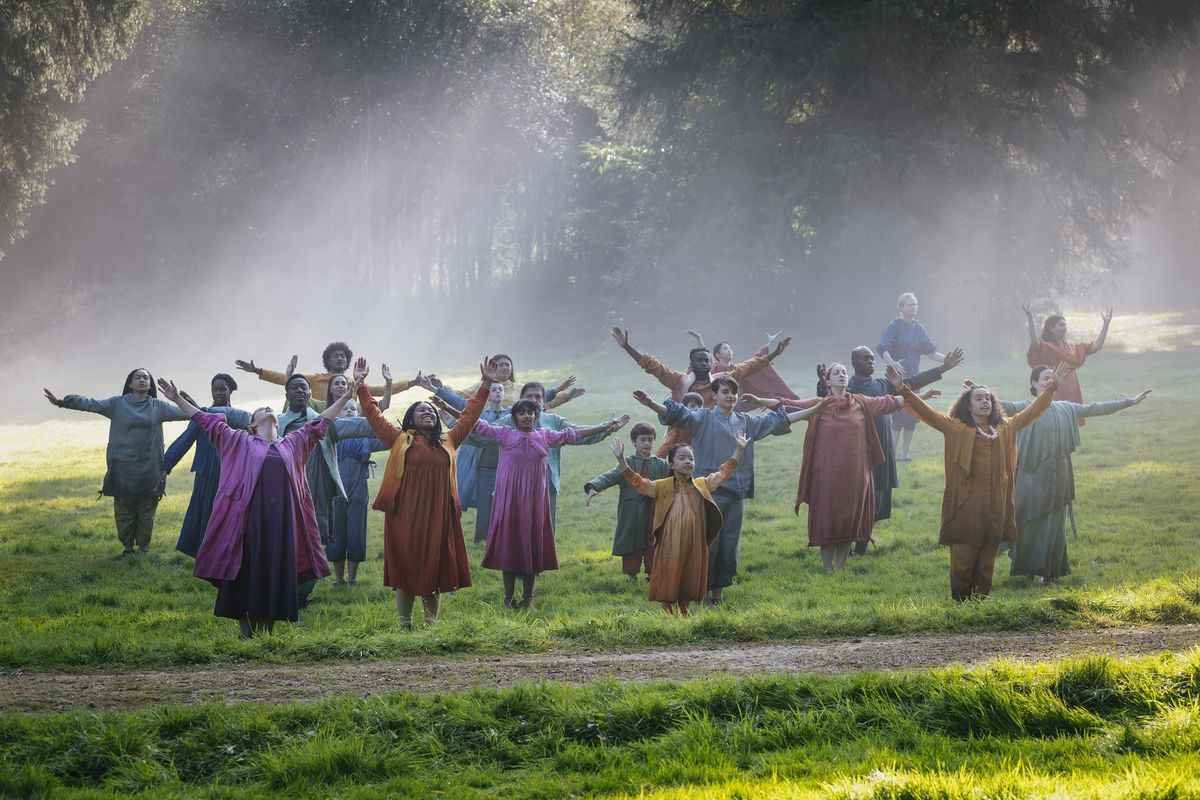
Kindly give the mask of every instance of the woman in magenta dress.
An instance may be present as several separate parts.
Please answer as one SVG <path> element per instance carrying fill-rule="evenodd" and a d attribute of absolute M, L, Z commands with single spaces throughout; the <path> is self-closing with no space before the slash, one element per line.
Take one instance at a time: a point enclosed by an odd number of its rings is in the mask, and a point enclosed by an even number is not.
<path fill-rule="evenodd" d="M 482 567 L 503 572 L 505 608 L 531 608 L 536 576 L 544 571 L 558 569 L 550 507 L 547 462 L 551 449 L 615 428 L 616 420 L 588 428 L 573 428 L 557 431 L 538 428 L 539 406 L 532 401 L 522 400 L 512 406 L 511 413 L 516 429 L 479 420 L 474 429 L 476 437 L 498 441 L 500 449 L 490 524 Z M 523 599 L 514 606 L 513 599 L 517 576 L 523 579 Z"/>
<path fill-rule="evenodd" d="M 354 391 L 348 391 L 318 418 L 280 438 L 274 411 L 268 407 L 259 408 L 251 415 L 249 432 L 230 429 L 223 414 L 207 414 L 188 401 L 170 381 L 159 380 L 160 391 L 203 429 L 220 456 L 221 474 L 202 545 L 196 557 L 195 575 L 214 584 L 218 590 L 214 615 L 238 620 L 243 638 L 271 629 L 275 620 L 298 620 L 298 584 L 329 575 L 305 467 L 310 453 L 322 439 L 331 420 L 338 416 Z"/>

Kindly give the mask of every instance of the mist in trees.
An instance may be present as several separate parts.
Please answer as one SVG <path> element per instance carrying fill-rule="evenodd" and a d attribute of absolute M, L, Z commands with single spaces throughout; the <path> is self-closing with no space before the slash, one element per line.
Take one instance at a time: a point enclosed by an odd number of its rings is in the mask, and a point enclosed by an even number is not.
<path fill-rule="evenodd" d="M 560 0 L 533 2 L 333 0 L 82 0 L 0 4 L 5 82 L 0 90 L 0 184 L 4 356 L 15 367 L 61 372 L 81 387 L 143 364 L 199 381 L 241 356 L 275 365 L 297 351 L 303 368 L 316 368 L 321 346 L 339 337 L 403 374 L 498 348 L 548 360 L 602 345 L 605 325 L 621 320 L 666 354 L 688 326 L 750 349 L 767 329 L 784 328 L 820 348 L 873 343 L 902 290 L 916 290 L 943 340 L 982 345 L 981 323 L 1002 333 L 990 345 L 1000 348 L 1020 337 L 1019 301 L 1104 302 L 1124 275 L 1143 274 L 1148 304 L 1194 298 L 1200 197 L 1196 152 L 1199 7 L 1185 0 L 1056 2 Z"/>

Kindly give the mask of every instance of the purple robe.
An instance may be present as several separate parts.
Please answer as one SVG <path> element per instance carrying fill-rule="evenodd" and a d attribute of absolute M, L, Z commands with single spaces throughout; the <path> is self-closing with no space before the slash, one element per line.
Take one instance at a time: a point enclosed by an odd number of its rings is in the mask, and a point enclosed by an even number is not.
<path fill-rule="evenodd" d="M 322 419 L 307 423 L 272 444 L 247 432 L 229 428 L 223 415 L 200 412 L 193 417 L 205 432 L 218 452 L 221 466 L 220 480 L 202 546 L 197 555 L 194 574 L 215 584 L 236 579 L 241 567 L 246 518 L 251 500 L 269 448 L 275 446 L 287 470 L 293 518 L 292 527 L 296 534 L 295 558 L 300 581 L 327 576 L 330 572 L 321 542 L 314 508 L 306 476 L 306 464 L 309 454 L 325 435 L 328 422 Z"/>

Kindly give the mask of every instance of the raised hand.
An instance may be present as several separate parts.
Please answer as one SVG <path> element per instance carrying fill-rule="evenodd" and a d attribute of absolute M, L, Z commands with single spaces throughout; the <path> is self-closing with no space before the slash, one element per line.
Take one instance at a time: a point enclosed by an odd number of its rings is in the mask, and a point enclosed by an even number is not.
<path fill-rule="evenodd" d="M 619 430 L 629 423 L 630 419 L 629 415 L 625 414 L 610 421 L 609 426 L 609 432 L 611 433 Z"/>
<path fill-rule="evenodd" d="M 365 380 L 369 373 L 369 368 L 365 357 L 360 356 L 354 363 L 353 374 L 355 383 L 361 384 Z"/>
<path fill-rule="evenodd" d="M 611 443 L 611 448 L 618 464 L 623 466 L 625 464 L 624 449 L 624 444 L 623 440 L 618 438 Z"/>
<path fill-rule="evenodd" d="M 652 407 L 652 401 L 645 391 L 639 390 L 635 390 L 632 395 L 634 400 L 646 407 Z"/>
<path fill-rule="evenodd" d="M 903 381 L 903 377 L 902 370 L 898 369 L 894 365 L 889 364 L 886 369 L 886 376 L 889 383 L 894 389 L 899 389 Z"/>
<path fill-rule="evenodd" d="M 976 383 L 972 380 L 967 378 L 962 381 L 961 388 L 963 392 L 971 390 L 976 387 Z"/>
<path fill-rule="evenodd" d="M 614 338 L 618 345 L 624 348 L 629 346 L 629 334 L 628 329 L 623 329 L 614 326 L 610 331 L 610 335 Z"/>
<path fill-rule="evenodd" d="M 1131 399 L 1133 404 L 1136 405 L 1141 403 L 1147 397 L 1152 393 L 1152 389 L 1146 389 Z"/>
<path fill-rule="evenodd" d="M 768 349 L 772 348 L 775 344 L 776 340 L 782 335 L 782 330 L 772 333 L 768 332 L 766 335 L 767 339 L 767 345 Z"/>
<path fill-rule="evenodd" d="M 57 407 L 62 407 L 63 401 L 52 393 L 49 389 L 44 388 L 43 391 L 46 398 L 51 404 Z"/>
<path fill-rule="evenodd" d="M 577 379 L 575 375 L 570 375 L 565 379 L 556 387 L 556 391 L 560 393 L 565 392 L 575 385 Z"/>
<path fill-rule="evenodd" d="M 200 407 L 200 404 L 193 399 L 186 391 L 180 389 L 180 396 L 186 400 L 190 403 L 195 406 Z"/>
<path fill-rule="evenodd" d="M 386 383 L 391 383 L 393 379 L 391 372 L 387 364 L 383 363 L 381 366 L 381 374 L 384 379 Z"/>
<path fill-rule="evenodd" d="M 938 389 L 932 388 L 919 395 L 921 399 L 927 401 L 942 396 L 942 392 Z"/>
<path fill-rule="evenodd" d="M 1110 307 L 1103 312 L 1102 313 L 1102 321 L 1105 326 L 1108 326 L 1113 316 L 1114 312 L 1113 307 Z"/>
<path fill-rule="evenodd" d="M 180 393 L 177 389 L 174 383 L 163 378 L 158 378 L 158 385 L 159 391 L 169 400 L 178 404 L 180 399 Z"/>
<path fill-rule="evenodd" d="M 1050 383 L 1047 385 L 1046 390 L 1053 392 L 1059 387 L 1062 379 L 1071 368 L 1064 362 L 1060 362 L 1054 369 Z"/>
<path fill-rule="evenodd" d="M 956 348 L 945 355 L 943 363 L 943 369 L 947 371 L 956 367 L 964 361 L 964 353 L 962 348 Z"/>
<path fill-rule="evenodd" d="M 777 356 L 781 354 L 790 346 L 791 340 L 791 336 L 782 338 L 776 345 L 773 352 Z"/>
<path fill-rule="evenodd" d="M 701 334 L 694 330 L 689 329 L 684 332 L 693 338 L 696 342 L 696 346 L 702 348 L 706 346 L 703 338 Z"/>
<path fill-rule="evenodd" d="M 482 380 L 489 384 L 497 380 L 497 368 L 494 360 L 485 357 L 480 364 L 480 371 Z"/>
<path fill-rule="evenodd" d="M 289 361 L 286 368 L 286 375 L 289 379 L 294 373 L 298 363 L 298 355 L 293 354 Z"/>
<path fill-rule="evenodd" d="M 1032 320 L 1034 315 L 1031 307 L 1029 303 L 1022 303 L 1022 309 L 1028 319 Z"/>
<path fill-rule="evenodd" d="M 253 360 L 247 361 L 237 359 L 235 362 L 235 366 L 240 370 L 257 374 L 261 371 L 255 364 Z"/>

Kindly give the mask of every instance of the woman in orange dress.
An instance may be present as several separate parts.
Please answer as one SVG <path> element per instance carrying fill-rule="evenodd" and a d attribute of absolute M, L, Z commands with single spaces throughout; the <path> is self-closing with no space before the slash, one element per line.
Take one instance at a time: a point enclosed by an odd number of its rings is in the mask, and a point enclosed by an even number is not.
<path fill-rule="evenodd" d="M 359 403 L 376 436 L 391 448 L 381 487 L 372 507 L 385 513 L 384 554 L 384 584 L 396 591 L 397 608 L 403 628 L 411 629 L 415 597 L 421 597 L 427 624 L 438 620 L 441 594 L 471 585 L 468 557 L 461 527 L 461 513 L 456 482 L 456 452 L 474 427 L 488 398 L 489 389 L 497 374 L 493 362 L 481 363 L 481 383 L 454 428 L 444 434 L 436 407 L 425 401 L 414 403 L 408 409 L 399 428 L 386 420 L 364 381 L 369 371 L 364 358 L 357 360 L 354 370 Z"/>
<path fill-rule="evenodd" d="M 1104 345 L 1113 315 L 1112 307 L 1102 313 L 1102 328 L 1098 337 L 1091 343 L 1068 343 L 1067 338 L 1067 323 L 1063 315 L 1053 314 L 1047 317 L 1039 337 L 1032 309 L 1027 304 L 1022 307 L 1026 315 L 1030 341 L 1027 357 L 1030 368 L 1042 365 L 1056 367 L 1061 364 L 1066 368 L 1062 372 L 1056 399 L 1083 404 L 1082 391 L 1076 372 L 1085 362 L 1088 356 L 1098 353 Z M 1086 423 L 1080 418 L 1079 427 Z"/>
<path fill-rule="evenodd" d="M 661 603 L 668 613 L 673 613 L 676 604 L 682 616 L 687 616 L 689 603 L 703 600 L 708 590 L 709 545 L 719 534 L 722 524 L 722 515 L 711 493 L 733 474 L 748 442 L 745 434 L 738 434 L 735 454 L 721 465 L 719 471 L 703 477 L 693 477 L 695 457 L 690 445 L 677 445 L 671 449 L 668 458 L 672 476 L 656 480 L 647 479 L 631 469 L 625 459 L 623 441 L 613 442 L 613 449 L 624 480 L 641 494 L 655 499 L 651 534 L 655 542 L 655 559 L 650 578 L 649 599 Z"/>

